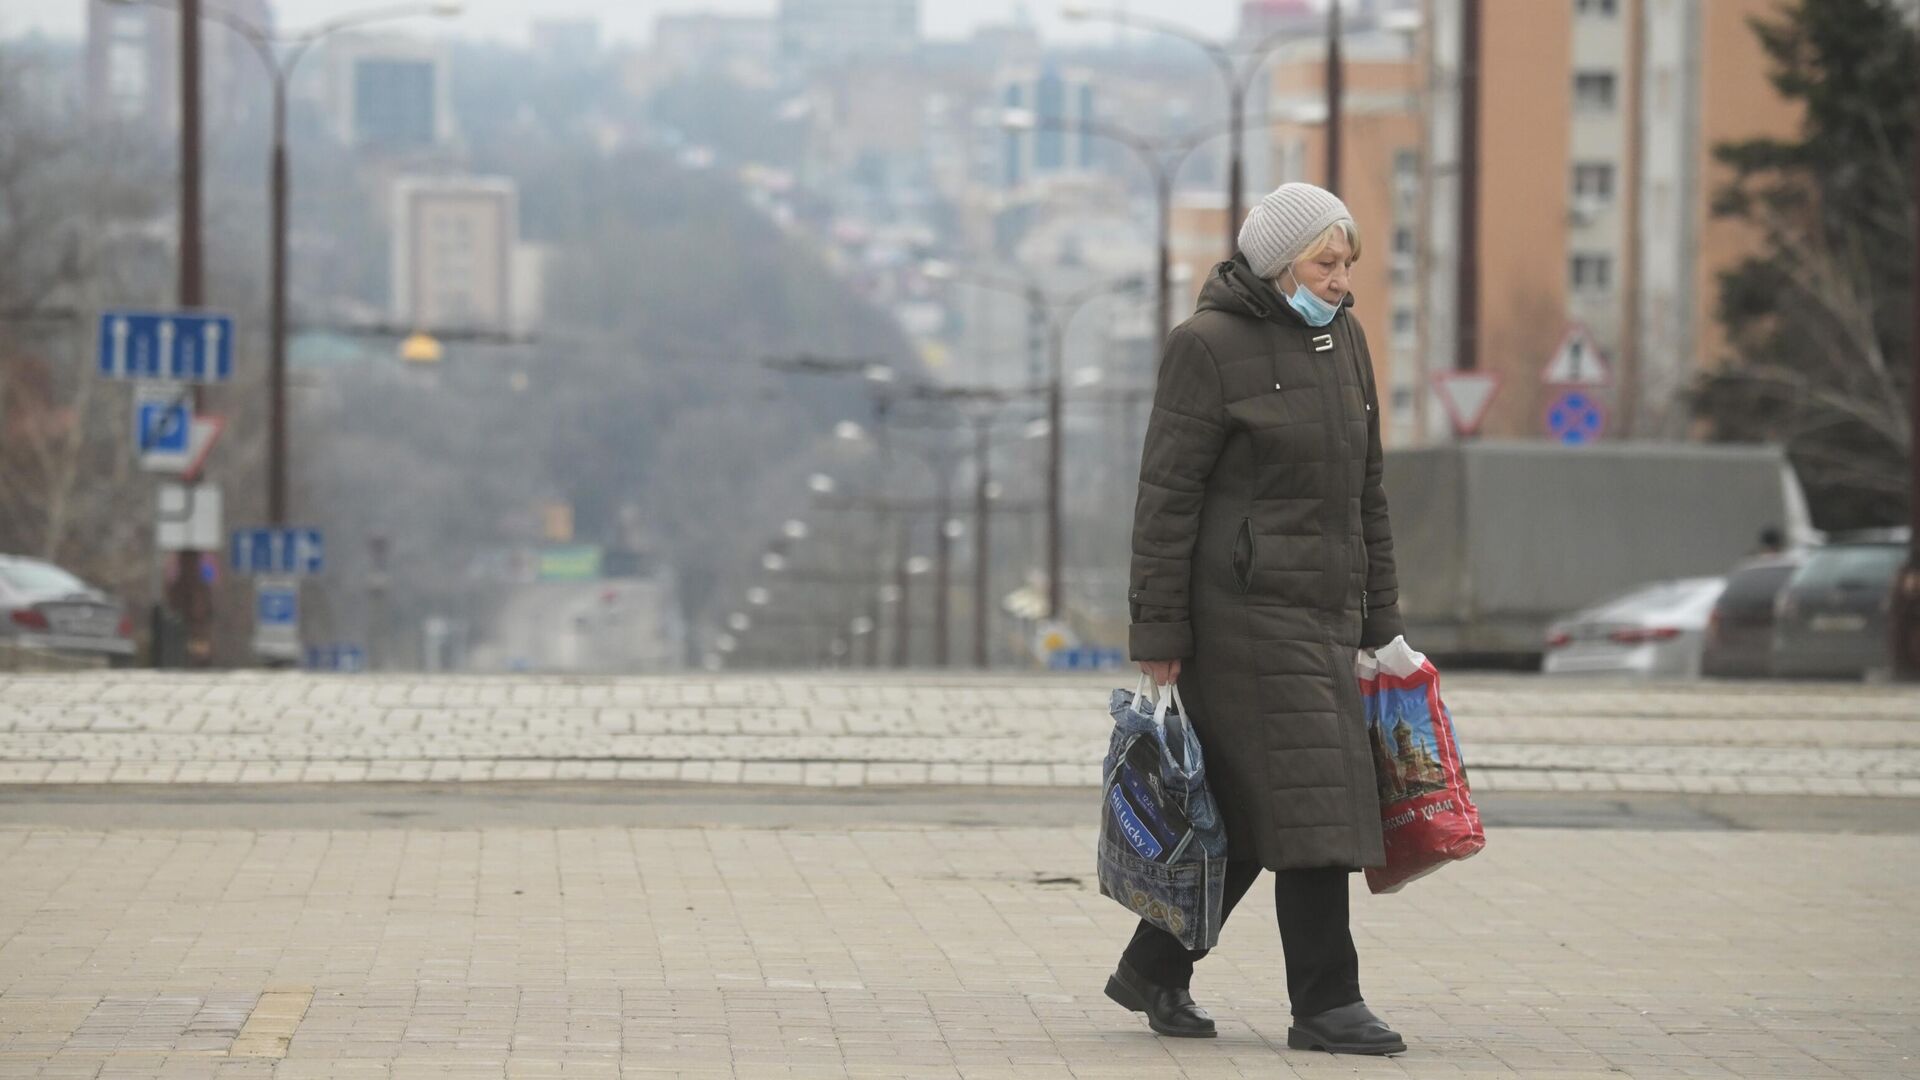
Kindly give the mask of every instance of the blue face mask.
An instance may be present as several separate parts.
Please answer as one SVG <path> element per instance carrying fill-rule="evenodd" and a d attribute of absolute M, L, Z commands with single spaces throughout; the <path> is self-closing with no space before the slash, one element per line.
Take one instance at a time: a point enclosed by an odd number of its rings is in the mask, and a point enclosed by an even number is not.
<path fill-rule="evenodd" d="M 1287 295 L 1288 304 L 1310 325 L 1316 327 L 1324 327 L 1332 321 L 1339 309 L 1338 305 L 1328 303 L 1303 285 L 1297 283 L 1294 291 Z"/>

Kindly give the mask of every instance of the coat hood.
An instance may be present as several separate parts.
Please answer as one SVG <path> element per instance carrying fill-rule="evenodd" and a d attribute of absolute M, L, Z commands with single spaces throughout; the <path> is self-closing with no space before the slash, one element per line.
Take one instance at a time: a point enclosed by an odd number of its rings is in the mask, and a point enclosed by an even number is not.
<path fill-rule="evenodd" d="M 1257 275 L 1243 253 L 1236 251 L 1232 258 L 1217 264 L 1202 289 L 1196 311 L 1215 310 L 1258 319 L 1272 319 L 1289 325 L 1306 326 L 1306 322 L 1291 306 L 1272 284 Z M 1349 293 L 1342 298 L 1341 308 L 1350 308 L 1354 303 L 1353 293 Z"/>

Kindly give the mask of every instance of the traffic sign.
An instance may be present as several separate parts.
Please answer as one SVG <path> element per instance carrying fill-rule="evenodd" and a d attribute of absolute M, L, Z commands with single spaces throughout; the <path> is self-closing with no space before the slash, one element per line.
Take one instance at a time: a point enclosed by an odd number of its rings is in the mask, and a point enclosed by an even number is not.
<path fill-rule="evenodd" d="M 160 551 L 216 551 L 220 543 L 223 504 L 221 488 L 211 483 L 187 484 L 163 483 L 157 488 L 156 545 Z"/>
<path fill-rule="evenodd" d="M 255 528 L 234 530 L 230 543 L 230 564 L 236 572 L 244 574 L 317 574 L 323 570 L 323 548 L 321 530 L 313 528 Z"/>
<path fill-rule="evenodd" d="M 231 377 L 233 364 L 233 320 L 227 315 L 193 311 L 151 312 L 121 310 L 102 312 L 99 324 L 98 361 L 101 374 L 114 378 L 155 379 L 201 382 L 225 381 Z"/>
<path fill-rule="evenodd" d="M 366 671 L 366 656 L 364 650 L 358 645 L 338 643 L 308 647 L 305 651 L 305 666 L 308 670 L 347 673 L 360 673 Z"/>
<path fill-rule="evenodd" d="M 1101 671 L 1116 670 L 1126 667 L 1127 659 L 1123 649 L 1082 645 L 1054 650 L 1048 657 L 1049 668 L 1053 670 L 1082 671 Z"/>
<path fill-rule="evenodd" d="M 297 626 L 299 617 L 298 584 L 296 579 L 281 577 L 263 578 L 255 580 L 255 617 L 257 626 Z"/>
<path fill-rule="evenodd" d="M 1452 423 L 1456 437 L 1468 438 L 1477 433 L 1501 385 L 1501 376 L 1496 373 L 1477 371 L 1452 371 L 1436 375 L 1433 380 L 1433 387 Z"/>
<path fill-rule="evenodd" d="M 1568 330 L 1542 375 L 1542 383 L 1560 386 L 1606 386 L 1612 383 L 1611 368 L 1602 352 L 1594 343 L 1584 326 L 1576 324 Z"/>
<path fill-rule="evenodd" d="M 142 387 L 135 400 L 134 419 L 136 442 L 144 466 L 149 458 L 184 457 L 189 450 L 193 414 L 190 400 L 170 389 L 159 387 Z"/>
<path fill-rule="evenodd" d="M 180 475 L 189 480 L 198 477 L 212 448 L 224 430 L 224 420 L 218 417 L 194 415 L 187 398 L 172 387 L 142 385 L 135 400 L 133 419 L 136 452 L 142 471 Z"/>
<path fill-rule="evenodd" d="M 252 641 L 253 652 L 260 658 L 283 663 L 297 662 L 301 657 L 299 627 L 298 580 L 290 577 L 262 577 L 255 580 L 255 620 Z"/>
<path fill-rule="evenodd" d="M 1547 431 L 1555 440 L 1567 445 L 1583 445 L 1596 441 L 1604 434 L 1607 416 L 1604 405 L 1588 391 L 1576 388 L 1563 391 L 1549 404 L 1545 416 Z"/>

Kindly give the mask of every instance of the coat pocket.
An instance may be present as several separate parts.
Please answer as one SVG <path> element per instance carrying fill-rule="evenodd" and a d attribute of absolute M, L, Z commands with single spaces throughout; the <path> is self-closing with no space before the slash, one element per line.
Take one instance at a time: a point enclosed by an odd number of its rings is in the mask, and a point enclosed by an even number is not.
<path fill-rule="evenodd" d="M 1232 570 L 1235 582 L 1240 592 L 1245 593 L 1249 591 L 1252 585 L 1254 568 L 1254 551 L 1253 532 L 1250 518 L 1243 518 L 1236 536 L 1232 557 Z"/>

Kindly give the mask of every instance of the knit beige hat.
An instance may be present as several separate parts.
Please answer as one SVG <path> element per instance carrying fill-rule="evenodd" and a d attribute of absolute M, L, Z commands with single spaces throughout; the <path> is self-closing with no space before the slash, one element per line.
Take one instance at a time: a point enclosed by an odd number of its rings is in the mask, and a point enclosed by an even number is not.
<path fill-rule="evenodd" d="M 1251 208 L 1238 235 L 1239 246 L 1254 271 L 1262 278 L 1275 278 L 1294 263 L 1314 240 L 1337 222 L 1352 219 L 1345 203 L 1330 191 L 1309 183 L 1291 182 L 1282 185 Z"/>

